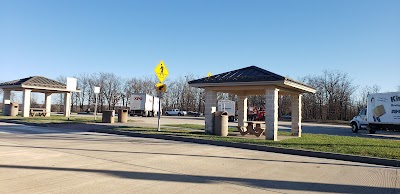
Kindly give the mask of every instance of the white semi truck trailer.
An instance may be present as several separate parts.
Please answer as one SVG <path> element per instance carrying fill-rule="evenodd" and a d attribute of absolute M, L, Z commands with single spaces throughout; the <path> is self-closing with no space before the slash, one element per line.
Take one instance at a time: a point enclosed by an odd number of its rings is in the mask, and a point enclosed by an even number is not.
<path fill-rule="evenodd" d="M 217 109 L 219 111 L 224 111 L 228 113 L 228 121 L 231 122 L 235 121 L 236 117 L 236 113 L 235 102 L 230 100 L 219 100 L 217 104 L 218 104 Z"/>
<path fill-rule="evenodd" d="M 135 116 L 135 115 L 139 116 L 148 117 L 152 117 L 157 116 L 158 112 L 159 103 L 159 99 L 158 97 L 154 97 L 150 95 L 143 93 L 135 93 L 131 95 L 130 104 L 130 113 L 129 111 L 130 116 Z"/>
<path fill-rule="evenodd" d="M 367 129 L 370 133 L 374 133 L 378 130 L 384 130 L 388 129 L 393 130 L 400 130 L 400 92 L 392 92 L 388 93 L 377 93 L 368 95 L 367 108 L 360 111 L 359 115 L 355 116 L 350 122 L 350 127 L 351 125 L 353 133 L 357 133 L 359 129 Z"/>

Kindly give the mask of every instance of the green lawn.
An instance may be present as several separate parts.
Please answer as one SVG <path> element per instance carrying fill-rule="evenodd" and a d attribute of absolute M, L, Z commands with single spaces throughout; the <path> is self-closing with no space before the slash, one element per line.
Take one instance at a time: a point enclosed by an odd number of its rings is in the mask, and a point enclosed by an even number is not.
<path fill-rule="evenodd" d="M 205 139 L 234 142 L 247 143 L 279 147 L 309 150 L 347 154 L 383 158 L 395 159 L 400 160 L 400 140 L 377 139 L 369 138 L 352 137 L 318 134 L 302 134 L 302 138 L 293 138 L 275 142 L 270 140 L 237 138 L 233 137 L 222 137 L 211 135 L 207 135 L 201 131 L 188 129 L 188 125 L 183 125 L 185 129 L 180 129 L 162 128 L 160 133 L 154 128 L 141 128 L 131 127 L 115 128 L 115 130 L 124 130 L 133 131 L 141 133 L 162 134 L 182 136 Z M 290 135 L 290 132 L 279 132 L 278 135 Z M 193 129 L 199 129 L 201 126 L 194 125 Z M 170 126 L 177 126 L 175 125 L 167 125 Z"/>

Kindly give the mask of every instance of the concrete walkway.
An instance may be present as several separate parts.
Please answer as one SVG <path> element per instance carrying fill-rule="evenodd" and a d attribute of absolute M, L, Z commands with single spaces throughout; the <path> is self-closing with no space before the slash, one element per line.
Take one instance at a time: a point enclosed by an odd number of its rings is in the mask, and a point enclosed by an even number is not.
<path fill-rule="evenodd" d="M 272 153 L 206 145 L 154 139 L 127 137 L 48 127 L 37 127 L 0 123 L 0 193 L 7 193 L 186 193 L 375 193 L 399 193 L 400 180 L 397 168 L 342 161 Z"/>

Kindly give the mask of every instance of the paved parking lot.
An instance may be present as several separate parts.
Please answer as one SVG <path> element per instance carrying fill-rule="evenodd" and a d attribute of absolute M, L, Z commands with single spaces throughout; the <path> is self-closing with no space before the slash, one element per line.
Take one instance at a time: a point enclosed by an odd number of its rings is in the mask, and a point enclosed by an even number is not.
<path fill-rule="evenodd" d="M 37 127 L 0 123 L 0 193 L 375 193 L 399 193 L 400 179 L 398 169 L 396 168 L 333 160 L 288 155 L 255 151 L 206 145 L 142 138 L 138 138 L 92 133 L 76 130 Z"/>
<path fill-rule="evenodd" d="M 302 123 L 302 127 L 303 133 L 320 134 L 347 136 L 359 137 L 376 138 L 391 139 L 400 140 L 400 132 L 395 132 L 379 131 L 375 134 L 369 134 L 367 130 L 361 130 L 357 133 L 352 133 L 350 125 L 336 125 L 328 124 L 306 123 Z M 204 117 L 192 117 L 166 116 L 162 116 L 161 123 L 162 125 L 169 124 L 199 124 L 204 125 Z M 136 121 L 130 125 L 148 126 L 153 127 L 157 127 L 157 117 L 129 117 L 130 121 Z M 285 121 L 279 121 L 278 126 L 280 131 L 290 131 L 291 127 L 291 122 Z M 230 122 L 228 126 L 237 126 L 237 122 Z"/>

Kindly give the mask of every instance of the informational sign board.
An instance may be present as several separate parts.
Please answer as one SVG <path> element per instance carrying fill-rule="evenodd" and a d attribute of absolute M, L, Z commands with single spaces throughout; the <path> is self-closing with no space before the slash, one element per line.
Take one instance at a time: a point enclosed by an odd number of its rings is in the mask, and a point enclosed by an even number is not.
<path fill-rule="evenodd" d="M 67 77 L 67 90 L 70 91 L 76 91 L 77 85 L 77 80 L 78 79 L 74 78 Z"/>
<path fill-rule="evenodd" d="M 400 92 L 391 92 L 389 93 L 380 93 L 372 94 L 368 95 L 367 114 L 367 119 L 369 123 L 379 123 L 386 124 L 384 123 L 393 124 L 400 124 Z"/>
<path fill-rule="evenodd" d="M 94 92 L 95 94 L 99 94 L 100 92 L 100 87 L 94 87 Z"/>

